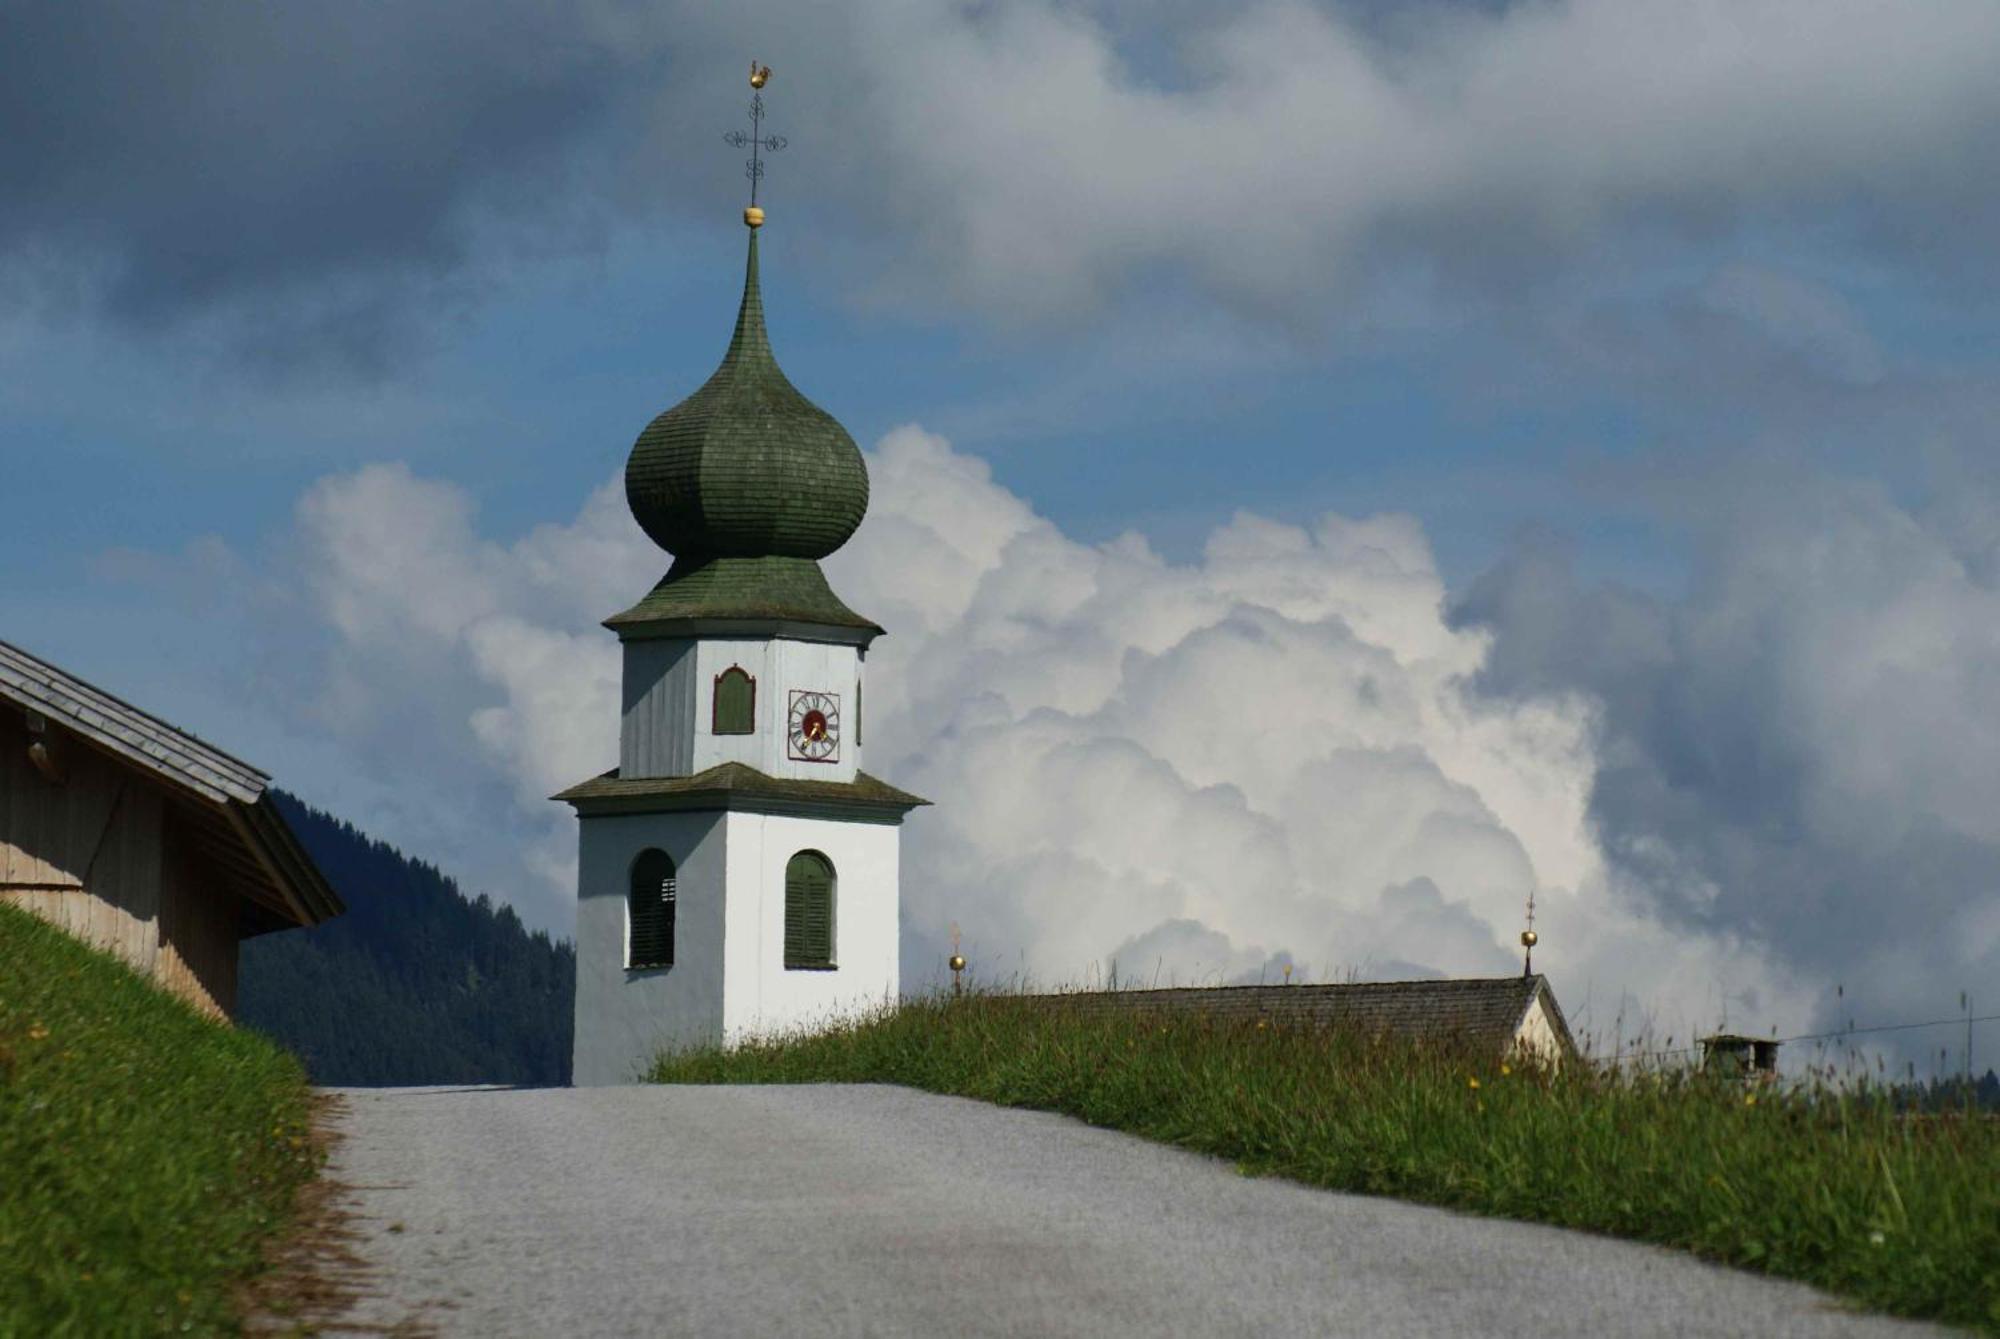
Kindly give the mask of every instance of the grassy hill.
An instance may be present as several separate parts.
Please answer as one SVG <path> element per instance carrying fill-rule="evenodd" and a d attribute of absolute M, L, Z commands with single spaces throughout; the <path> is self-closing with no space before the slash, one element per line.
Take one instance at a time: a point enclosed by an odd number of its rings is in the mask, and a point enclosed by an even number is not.
<path fill-rule="evenodd" d="M 317 1085 L 354 1086 L 490 1083 L 560 1085 L 569 1083 L 575 964 L 573 946 L 527 930 L 510 907 L 468 897 L 443 873 L 282 792 L 273 792 L 285 816 L 349 910 L 322 926 L 271 934 L 244 941 L 239 960 L 238 1022 L 272 1036 L 299 1056 Z"/>
<path fill-rule="evenodd" d="M 0 1335 L 78 1336 L 229 1332 L 235 1328 L 229 1286 L 258 1268 L 262 1241 L 286 1221 L 295 1189 L 313 1174 L 315 1157 L 307 1141 L 307 1087 L 299 1062 L 263 1038 L 209 1021 L 107 955 L 12 907 L 0 906 L 0 1262 Z"/>

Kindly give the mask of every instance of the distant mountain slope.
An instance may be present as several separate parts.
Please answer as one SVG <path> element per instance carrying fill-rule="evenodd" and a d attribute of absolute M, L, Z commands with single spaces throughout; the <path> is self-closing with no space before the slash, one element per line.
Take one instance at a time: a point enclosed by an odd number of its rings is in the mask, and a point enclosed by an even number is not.
<path fill-rule="evenodd" d="M 315 1084 L 360 1086 L 462 1083 L 568 1084 L 570 1075 L 575 952 L 570 944 L 527 931 L 512 908 L 465 897 L 443 873 L 282 792 L 273 792 L 289 823 L 348 907 L 346 914 L 318 927 L 267 934 L 242 943 L 237 1021 L 269 1034 L 302 1058 Z"/>

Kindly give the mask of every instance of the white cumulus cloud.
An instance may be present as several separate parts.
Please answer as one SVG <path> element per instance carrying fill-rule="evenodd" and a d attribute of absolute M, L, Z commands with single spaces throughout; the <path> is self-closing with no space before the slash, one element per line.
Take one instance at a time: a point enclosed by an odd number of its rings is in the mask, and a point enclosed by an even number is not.
<path fill-rule="evenodd" d="M 1407 516 L 1324 517 L 1307 529 L 1241 514 L 1215 532 L 1195 563 L 1166 563 L 1136 534 L 1098 545 L 1075 542 L 942 439 L 911 426 L 889 434 L 870 455 L 875 497 L 860 535 L 826 564 L 844 598 L 891 629 L 870 655 L 868 769 L 937 801 L 907 824 L 903 889 L 906 980 L 937 980 L 954 924 L 980 975 L 1056 986 L 1119 977 L 1179 982 L 1276 978 L 1291 964 L 1294 980 L 1505 974 L 1520 969 L 1515 936 L 1532 892 L 1544 941 L 1539 961 L 1605 1031 L 1624 997 L 1688 1021 L 1746 987 L 1802 1015 L 1805 996 L 1753 940 L 1727 931 L 1692 936 L 1615 894 L 1590 823 L 1599 710 L 1581 691 L 1487 696 L 1472 689 L 1492 634 L 1448 626 L 1443 587 L 1421 528 Z M 315 610 L 339 641 L 321 685 L 352 710 L 351 737 L 393 748 L 438 814 L 431 831 L 484 834 L 481 866 L 536 924 L 564 925 L 573 891 L 573 824 L 547 794 L 615 763 L 619 653 L 596 620 L 637 598 L 667 561 L 632 526 L 613 483 L 596 492 L 572 524 L 543 526 L 510 547 L 478 538 L 463 494 L 393 466 L 323 480 L 301 504 L 299 537 Z M 410 718 L 430 722 L 428 744 L 411 757 Z M 376 721 L 354 705 L 402 703 Z"/>

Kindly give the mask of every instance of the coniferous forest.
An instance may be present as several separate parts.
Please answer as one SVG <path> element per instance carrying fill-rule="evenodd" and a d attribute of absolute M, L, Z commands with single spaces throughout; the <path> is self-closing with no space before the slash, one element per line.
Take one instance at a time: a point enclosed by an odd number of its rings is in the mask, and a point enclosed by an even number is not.
<path fill-rule="evenodd" d="M 570 1080 L 574 946 L 526 928 L 511 907 L 466 897 L 442 872 L 274 789 L 281 812 L 348 908 L 345 914 L 317 927 L 266 934 L 242 942 L 237 1021 L 271 1036 L 302 1058 L 315 1084 L 362 1086 L 484 1083 L 558 1086 Z"/>

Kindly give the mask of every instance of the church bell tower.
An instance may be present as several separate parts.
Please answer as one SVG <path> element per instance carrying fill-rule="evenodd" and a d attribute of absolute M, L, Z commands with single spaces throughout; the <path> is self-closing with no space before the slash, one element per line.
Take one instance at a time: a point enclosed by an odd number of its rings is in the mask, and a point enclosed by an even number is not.
<path fill-rule="evenodd" d="M 737 1041 L 806 1028 L 881 1007 L 898 995 L 899 824 L 922 801 L 862 771 L 865 653 L 883 629 L 843 604 L 818 565 L 860 526 L 870 494 L 864 458 L 842 425 L 795 389 L 776 363 L 766 331 L 757 265 L 762 216 L 752 199 L 745 285 L 734 332 L 720 366 L 695 393 L 653 419 L 633 445 L 624 478 L 634 520 L 673 559 L 669 571 L 639 603 L 605 621 L 621 640 L 624 658 L 619 767 L 556 795 L 576 808 L 580 830 L 574 1083 L 592 1085 L 635 1081 L 663 1048 Z"/>

